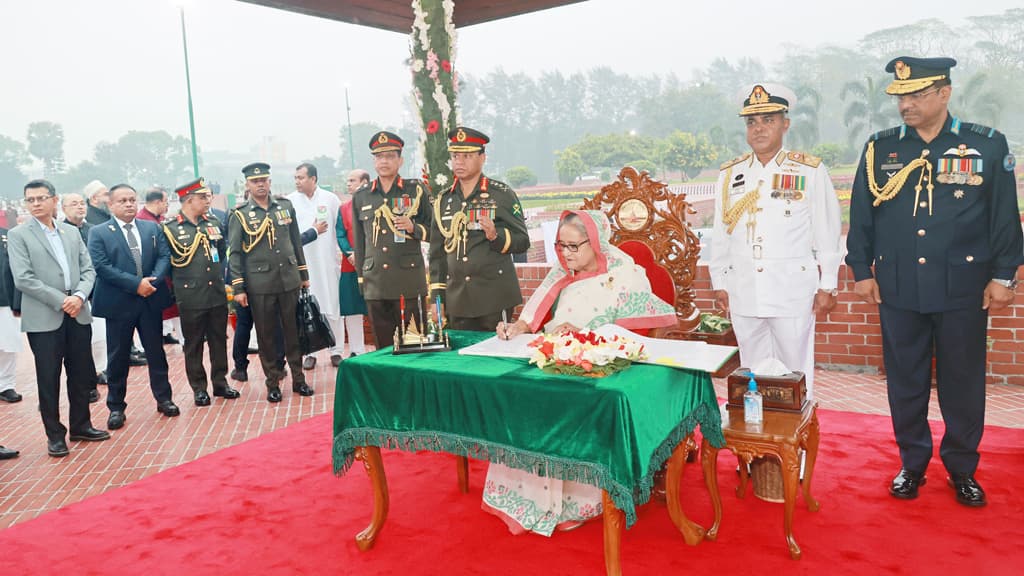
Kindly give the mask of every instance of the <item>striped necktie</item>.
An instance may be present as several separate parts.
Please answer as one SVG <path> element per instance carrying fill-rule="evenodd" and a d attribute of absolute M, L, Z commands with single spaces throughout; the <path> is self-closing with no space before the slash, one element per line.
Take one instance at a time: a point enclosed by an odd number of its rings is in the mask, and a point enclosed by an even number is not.
<path fill-rule="evenodd" d="M 134 233 L 132 231 L 132 224 L 127 222 L 124 226 L 127 236 L 129 247 L 136 266 L 136 272 L 138 276 L 142 277 L 142 272 L 141 251 L 137 240 Z"/>

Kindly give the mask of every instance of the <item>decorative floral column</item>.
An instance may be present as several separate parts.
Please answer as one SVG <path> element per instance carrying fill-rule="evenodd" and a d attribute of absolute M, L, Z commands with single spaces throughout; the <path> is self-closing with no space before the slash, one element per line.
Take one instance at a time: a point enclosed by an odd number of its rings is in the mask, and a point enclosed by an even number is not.
<path fill-rule="evenodd" d="M 413 0 L 414 21 L 410 42 L 414 97 L 419 110 L 423 129 L 420 136 L 420 149 L 424 157 L 423 176 L 433 194 L 452 182 L 452 176 L 447 149 L 447 132 L 457 125 L 456 87 L 457 79 L 453 64 L 455 54 L 456 32 L 453 20 L 454 0 Z"/>

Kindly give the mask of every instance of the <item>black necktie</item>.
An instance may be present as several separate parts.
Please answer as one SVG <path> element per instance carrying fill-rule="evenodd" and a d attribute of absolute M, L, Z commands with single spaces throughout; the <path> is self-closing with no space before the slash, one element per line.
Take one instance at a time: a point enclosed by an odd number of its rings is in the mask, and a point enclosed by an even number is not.
<path fill-rule="evenodd" d="M 138 276 L 142 277 L 142 272 L 141 251 L 138 243 L 132 230 L 132 224 L 127 222 L 124 226 L 127 236 L 129 247 L 136 266 L 136 272 Z"/>

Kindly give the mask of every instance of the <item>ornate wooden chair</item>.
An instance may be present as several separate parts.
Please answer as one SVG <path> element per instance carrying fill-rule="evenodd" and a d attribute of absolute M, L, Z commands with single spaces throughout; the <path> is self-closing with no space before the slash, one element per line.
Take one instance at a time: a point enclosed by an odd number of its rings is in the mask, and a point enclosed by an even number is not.
<path fill-rule="evenodd" d="M 651 178 L 646 171 L 640 172 L 628 166 L 620 171 L 617 181 L 605 186 L 591 199 L 584 202 L 583 209 L 603 211 L 609 219 L 612 231 L 611 243 L 629 254 L 646 270 L 654 293 L 674 306 L 678 320 L 677 326 L 658 330 L 653 336 L 682 339 L 699 324 L 699 311 L 694 304 L 695 292 L 694 285 L 700 248 L 700 241 L 685 221 L 685 215 L 695 213 L 683 194 L 673 194 L 665 184 Z"/>

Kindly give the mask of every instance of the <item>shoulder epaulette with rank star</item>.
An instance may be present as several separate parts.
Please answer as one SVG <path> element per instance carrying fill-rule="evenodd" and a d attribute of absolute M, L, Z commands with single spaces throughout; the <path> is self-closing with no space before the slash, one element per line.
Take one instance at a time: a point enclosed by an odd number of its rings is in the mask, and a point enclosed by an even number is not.
<path fill-rule="evenodd" d="M 733 166 L 750 158 L 750 153 L 747 153 L 723 163 L 720 166 L 720 170 L 724 170 Z"/>
<path fill-rule="evenodd" d="M 870 138 L 871 141 L 876 141 L 881 139 L 890 137 L 898 135 L 900 133 L 901 127 L 897 126 L 876 132 Z"/>
<path fill-rule="evenodd" d="M 821 158 L 811 155 L 796 151 L 790 151 L 787 155 L 787 159 L 816 169 L 821 163 Z"/>
<path fill-rule="evenodd" d="M 980 124 L 968 122 L 963 122 L 962 127 L 974 132 L 982 135 L 988 138 L 992 138 L 999 132 L 996 129 Z"/>
<path fill-rule="evenodd" d="M 501 190 L 507 191 L 511 189 L 509 185 L 501 181 L 491 179 L 489 182 L 492 187 Z"/>

